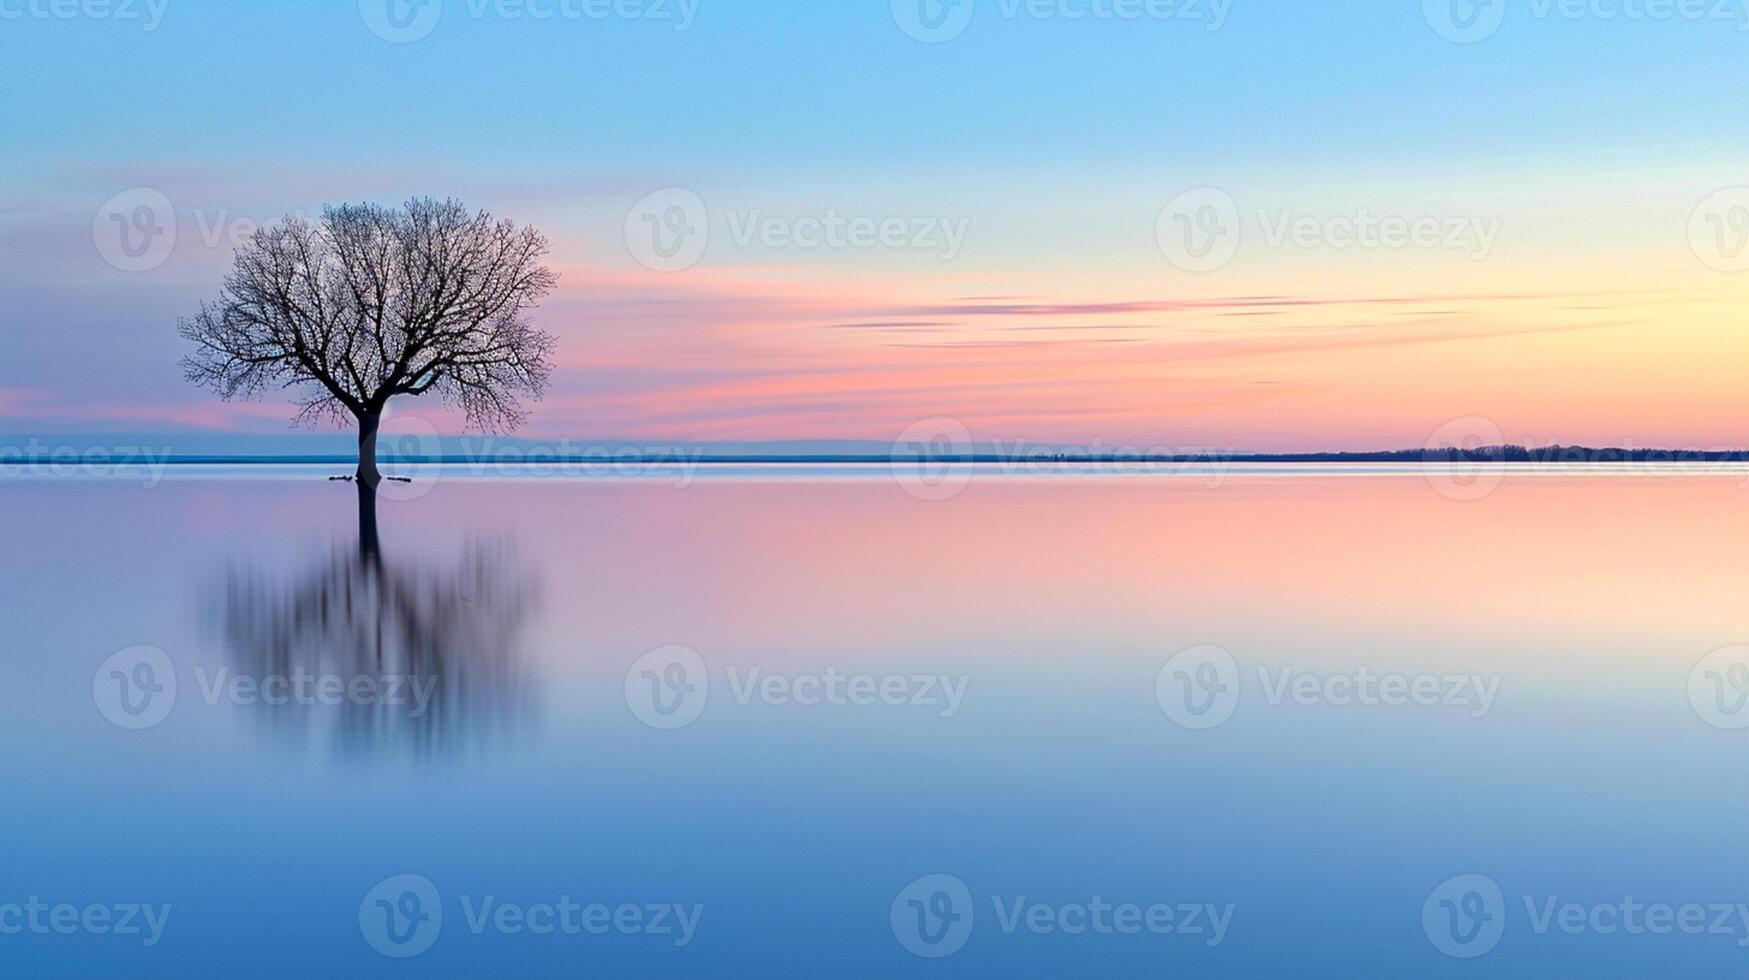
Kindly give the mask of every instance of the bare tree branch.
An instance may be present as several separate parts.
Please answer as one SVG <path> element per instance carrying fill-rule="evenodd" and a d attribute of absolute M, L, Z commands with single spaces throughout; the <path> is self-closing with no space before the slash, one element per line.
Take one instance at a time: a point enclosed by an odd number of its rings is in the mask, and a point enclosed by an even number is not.
<path fill-rule="evenodd" d="M 229 399 L 256 398 L 269 389 L 293 391 L 299 423 L 359 421 L 362 476 L 365 432 L 374 440 L 376 421 L 393 396 L 436 393 L 474 428 L 496 432 L 513 428 L 527 417 L 518 395 L 539 399 L 550 376 L 554 338 L 526 319 L 558 279 L 543 263 L 550 244 L 537 230 L 469 211 L 458 201 L 420 198 L 394 209 L 368 204 L 327 207 L 317 223 L 292 216 L 259 232 L 240 248 L 218 298 L 179 322 L 179 330 L 196 348 L 184 361 L 186 378 Z"/>

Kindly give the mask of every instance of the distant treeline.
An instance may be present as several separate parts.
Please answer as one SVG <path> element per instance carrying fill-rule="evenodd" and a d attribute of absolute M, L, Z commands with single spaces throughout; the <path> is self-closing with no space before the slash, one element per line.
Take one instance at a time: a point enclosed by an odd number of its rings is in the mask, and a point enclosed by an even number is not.
<path fill-rule="evenodd" d="M 1227 457 L 1227 461 L 1290 462 L 1453 462 L 1506 463 L 1749 462 L 1749 450 L 1634 449 L 1555 445 L 1532 448 L 1516 445 L 1505 445 L 1464 449 L 1455 448 L 1402 450 L 1381 452 L 1238 455 Z"/>
<path fill-rule="evenodd" d="M 1320 463 L 1652 463 L 1681 462 L 1749 462 L 1749 450 L 1630 449 L 1555 445 L 1534 448 L 1512 445 L 1473 448 L 1413 449 L 1355 452 L 1253 453 L 1207 453 L 1185 454 L 1058 452 L 1034 449 L 1007 455 L 989 453 L 932 455 L 922 458 L 937 462 L 992 463 L 1035 461 L 1074 463 Z M 912 461 L 920 457 L 873 457 L 873 462 Z M 850 461 L 847 457 L 819 458 L 821 462 Z"/>
<path fill-rule="evenodd" d="M 1517 445 L 1465 448 L 1419 449 L 1369 452 L 1238 454 L 1208 458 L 1229 462 L 1318 462 L 1323 463 L 1370 462 L 1580 463 L 1645 462 L 1749 462 L 1749 450 L 1635 449 L 1553 445 L 1533 448 Z"/>

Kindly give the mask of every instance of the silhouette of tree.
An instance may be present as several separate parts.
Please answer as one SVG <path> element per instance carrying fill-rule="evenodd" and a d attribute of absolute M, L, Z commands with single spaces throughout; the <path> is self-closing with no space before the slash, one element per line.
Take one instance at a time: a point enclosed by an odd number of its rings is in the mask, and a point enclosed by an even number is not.
<path fill-rule="evenodd" d="M 268 388 L 292 390 L 300 406 L 297 422 L 355 420 L 359 439 L 358 481 L 377 486 L 376 443 L 383 412 L 392 397 L 433 392 L 464 412 L 469 425 L 492 432 L 512 429 L 526 417 L 517 394 L 539 398 L 549 375 L 553 338 L 525 319 L 555 284 L 557 276 L 541 263 L 550 246 L 539 231 L 469 211 L 458 201 L 423 198 L 394 209 L 364 203 L 326 208 L 319 222 L 291 216 L 258 232 L 240 247 L 218 298 L 178 324 L 181 334 L 197 347 L 183 362 L 188 381 L 216 390 L 223 399 L 257 397 Z"/>
<path fill-rule="evenodd" d="M 389 682 L 375 689 L 402 695 L 318 703 L 291 697 L 261 702 L 257 713 L 277 743 L 323 745 L 344 756 L 398 751 L 425 758 L 458 754 L 511 734 L 536 712 L 540 684 L 524 648 L 524 635 L 538 603 L 539 583 L 531 568 L 518 561 L 508 542 L 468 541 L 458 564 L 386 561 L 375 538 L 373 490 L 360 485 L 361 518 L 371 509 L 372 525 L 361 527 L 358 549 L 341 549 L 291 575 L 230 565 L 205 610 L 209 626 L 218 633 L 234 669 L 263 683 L 269 678 L 338 678 L 347 684 L 358 678 Z"/>

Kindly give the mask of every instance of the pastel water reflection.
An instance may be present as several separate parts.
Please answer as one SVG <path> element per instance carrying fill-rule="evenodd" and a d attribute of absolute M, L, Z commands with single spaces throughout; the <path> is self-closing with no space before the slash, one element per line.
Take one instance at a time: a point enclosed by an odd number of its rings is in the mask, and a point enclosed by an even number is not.
<path fill-rule="evenodd" d="M 6 564 L 5 735 L 3 902 L 169 906 L 159 938 L 23 931 L 0 937 L 6 973 L 171 976 L 220 961 L 257 975 L 898 975 L 1367 974 L 1740 972 L 1746 931 L 1562 931 L 1562 906 L 1749 903 L 1732 830 L 1749 805 L 1738 771 L 1748 733 L 1732 729 L 1730 661 L 1699 671 L 1707 654 L 1749 641 L 1740 611 L 1749 520 L 1741 476 L 1511 476 L 1482 500 L 1458 504 L 1413 475 L 973 480 L 952 500 L 919 502 L 879 472 L 809 480 L 706 474 L 696 481 L 444 479 L 415 499 L 381 501 L 379 546 L 365 549 L 351 488 L 277 474 L 183 474 L 149 490 L 113 481 L 4 482 Z M 142 646 L 164 651 L 177 688 L 162 721 L 134 731 L 112 723 L 93 700 L 94 674 L 112 654 Z M 283 705 L 212 682 L 224 677 L 407 677 L 427 710 L 380 696 Z M 647 723 L 628 675 L 653 650 L 692 650 L 693 716 L 664 729 Z M 1226 691 L 1228 716 L 1203 729 L 1171 711 L 1173 656 L 1200 647 L 1225 653 L 1202 693 Z M 1502 930 L 1478 960 L 1448 956 L 1447 946 L 1492 922 Z M 1404 684 L 1397 702 L 1356 697 L 1356 685 Z M 394 916 L 435 905 L 441 923 Z"/>

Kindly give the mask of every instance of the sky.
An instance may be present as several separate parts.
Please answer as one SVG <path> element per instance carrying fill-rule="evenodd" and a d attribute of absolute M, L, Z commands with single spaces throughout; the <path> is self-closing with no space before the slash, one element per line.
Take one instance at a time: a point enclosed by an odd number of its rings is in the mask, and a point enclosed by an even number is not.
<path fill-rule="evenodd" d="M 183 381 L 176 321 L 216 294 L 237 243 L 260 224 L 334 203 L 450 196 L 546 232 L 561 282 L 535 319 L 559 338 L 551 387 L 518 434 L 543 440 L 888 440 L 947 418 L 977 439 L 1153 449 L 1359 449 L 1419 446 L 1456 431 L 1473 441 L 1722 448 L 1749 445 L 1741 405 L 1749 332 L 1749 0 L 1529 0 L 1309 3 L 1263 0 L 464 0 L 254 0 L 0 0 L 0 432 L 0 436 L 127 433 L 284 435 L 292 413 L 283 400 L 227 404 Z M 395 409 L 443 433 L 462 431 L 462 419 L 426 398 Z"/>

